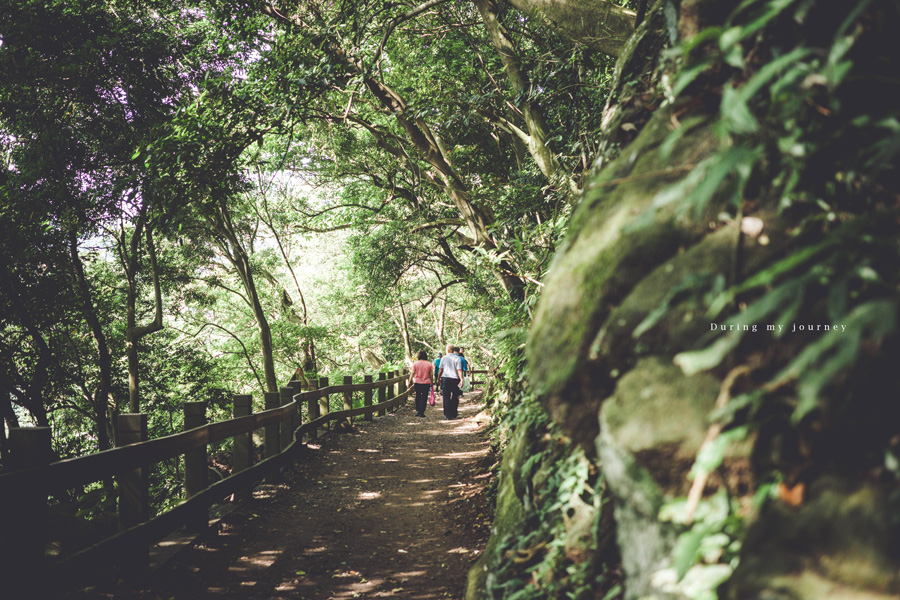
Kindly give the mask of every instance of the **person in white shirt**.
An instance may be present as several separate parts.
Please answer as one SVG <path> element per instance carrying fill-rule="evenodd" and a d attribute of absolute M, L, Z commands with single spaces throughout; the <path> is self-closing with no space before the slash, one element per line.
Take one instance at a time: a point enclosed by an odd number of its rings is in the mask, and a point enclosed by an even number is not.
<path fill-rule="evenodd" d="M 461 392 L 461 384 L 463 375 L 461 358 L 455 353 L 455 347 L 449 344 L 446 349 L 446 355 L 441 358 L 438 380 L 441 381 L 441 387 L 444 418 L 446 420 L 456 419 L 458 416 L 459 397 Z"/>

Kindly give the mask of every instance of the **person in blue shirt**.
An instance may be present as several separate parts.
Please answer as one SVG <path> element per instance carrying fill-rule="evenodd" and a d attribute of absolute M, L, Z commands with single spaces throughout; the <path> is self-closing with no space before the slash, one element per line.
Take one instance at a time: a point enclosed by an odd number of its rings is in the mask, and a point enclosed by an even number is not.
<path fill-rule="evenodd" d="M 434 377 L 433 381 L 437 384 L 439 391 L 440 389 L 440 378 L 439 376 L 441 359 L 443 355 L 439 353 L 437 358 L 434 362 Z"/>
<path fill-rule="evenodd" d="M 461 363 L 462 367 L 463 377 L 467 377 L 468 373 L 468 364 L 463 352 L 459 346 L 455 348 L 456 353 L 460 358 Z M 461 398 L 463 394 L 462 390 L 459 394 Z M 461 385 L 461 391 L 462 389 L 462 382 Z"/>

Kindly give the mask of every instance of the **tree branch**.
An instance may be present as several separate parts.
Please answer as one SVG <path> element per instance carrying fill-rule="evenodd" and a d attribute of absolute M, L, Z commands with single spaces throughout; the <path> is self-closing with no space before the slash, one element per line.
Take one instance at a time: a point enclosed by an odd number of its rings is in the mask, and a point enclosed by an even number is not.
<path fill-rule="evenodd" d="M 192 334 L 183 330 L 172 327 L 173 330 L 181 332 L 193 337 L 198 337 L 201 332 L 208 326 L 219 329 L 227 334 L 235 340 L 241 347 L 243 351 L 243 354 L 257 381 L 260 388 L 266 389 L 265 388 L 256 368 L 250 358 L 248 351 L 246 347 L 239 337 L 229 330 L 217 324 L 210 322 L 205 322 L 196 333 Z"/>
<path fill-rule="evenodd" d="M 439 293 L 448 288 L 454 285 L 462 283 L 466 280 L 463 279 L 455 279 L 441 286 L 431 294 L 431 297 L 425 302 L 420 304 L 423 309 L 428 307 L 437 297 Z"/>
<path fill-rule="evenodd" d="M 415 17 L 429 9 L 451 0 L 429 0 L 419 6 L 392 20 L 388 25 L 385 31 L 380 44 L 373 58 L 372 65 L 378 65 L 382 53 L 388 39 L 396 27 L 401 23 L 409 20 Z"/>

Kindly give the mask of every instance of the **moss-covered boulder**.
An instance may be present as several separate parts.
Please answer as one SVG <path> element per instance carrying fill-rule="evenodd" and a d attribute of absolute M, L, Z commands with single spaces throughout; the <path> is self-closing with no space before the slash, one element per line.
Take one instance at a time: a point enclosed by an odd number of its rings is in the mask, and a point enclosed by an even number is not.
<path fill-rule="evenodd" d="M 521 479 L 522 468 L 531 453 L 530 440 L 532 433 L 527 426 L 520 426 L 514 430 L 510 436 L 502 456 L 494 515 L 488 546 L 469 571 L 466 595 L 466 600 L 480 600 L 487 597 L 487 581 L 494 563 L 498 560 L 497 548 L 522 520 L 525 512 L 525 507 L 523 503 L 525 483 Z"/>
<path fill-rule="evenodd" d="M 706 416 L 713 406 L 719 383 L 714 377 L 704 374 L 686 377 L 668 361 L 653 357 L 640 360 L 619 382 L 613 395 L 603 403 L 600 416 L 601 432 L 597 439 L 597 451 L 606 481 L 615 500 L 615 518 L 624 571 L 629 576 L 628 598 L 641 598 L 651 596 L 662 598 L 675 597 L 654 585 L 654 575 L 670 566 L 678 531 L 672 524 L 661 522 L 658 517 L 664 501 L 680 493 L 696 455 L 707 436 Z"/>
<path fill-rule="evenodd" d="M 900 59 L 900 47 L 888 43 L 900 17 L 896 4 L 875 1 L 835 11 L 824 2 L 683 2 L 658 2 L 627 46 L 618 65 L 599 145 L 603 150 L 547 277 L 526 345 L 532 383 L 550 416 L 578 443 L 593 451 L 614 502 L 627 598 L 875 598 L 896 595 L 900 556 L 898 520 L 889 516 L 900 508 L 900 423 L 883 419 L 900 390 L 888 357 L 900 351 L 900 267 L 896 133 L 868 127 L 900 118 L 872 98 L 900 91 L 899 80 L 887 78 L 884 66 Z"/>
<path fill-rule="evenodd" d="M 713 151 L 717 144 L 710 131 L 699 122 L 684 132 L 672 150 L 672 164 L 667 165 L 660 157 L 659 148 L 669 133 L 667 126 L 670 115 L 660 110 L 624 154 L 602 171 L 587 191 L 572 221 L 566 243 L 555 258 L 529 334 L 527 351 L 533 382 L 554 420 L 563 425 L 578 443 L 591 447 L 597 432 L 597 414 L 601 400 L 609 394 L 614 384 L 607 370 L 597 363 L 591 347 L 613 309 L 628 295 L 636 284 L 659 264 L 701 238 L 708 228 L 706 221 L 679 218 L 672 209 L 654 212 L 651 207 L 655 192 Z M 615 183 L 624 177 L 631 183 Z"/>
<path fill-rule="evenodd" d="M 750 528 L 745 539 L 742 561 L 725 587 L 722 597 L 732 600 L 763 597 L 810 600 L 821 598 L 836 599 L 884 599 L 900 597 L 900 572 L 896 558 L 896 541 L 890 524 L 897 519 L 882 488 L 866 483 L 829 476 L 819 480 L 812 486 L 802 506 L 792 507 L 782 502 L 771 503 Z"/>

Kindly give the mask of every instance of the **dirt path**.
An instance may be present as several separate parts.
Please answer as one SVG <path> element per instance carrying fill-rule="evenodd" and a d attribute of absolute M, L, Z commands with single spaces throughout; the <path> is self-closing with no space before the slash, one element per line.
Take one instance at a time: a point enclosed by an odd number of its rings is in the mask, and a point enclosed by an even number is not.
<path fill-rule="evenodd" d="M 355 432 L 327 435 L 306 450 L 304 458 L 286 473 L 283 484 L 260 486 L 250 500 L 225 519 L 218 534 L 184 553 L 154 575 L 146 590 L 99 593 L 95 597 L 148 600 L 215 599 L 289 599 L 363 598 L 428 599 L 463 598 L 467 570 L 486 543 L 489 526 L 488 502 L 483 491 L 488 482 L 489 445 L 474 418 L 481 406 L 479 391 L 462 398 L 459 420 L 443 421 L 439 404 L 428 409 L 426 419 L 416 418 L 410 402 L 394 414 L 355 424 Z"/>

